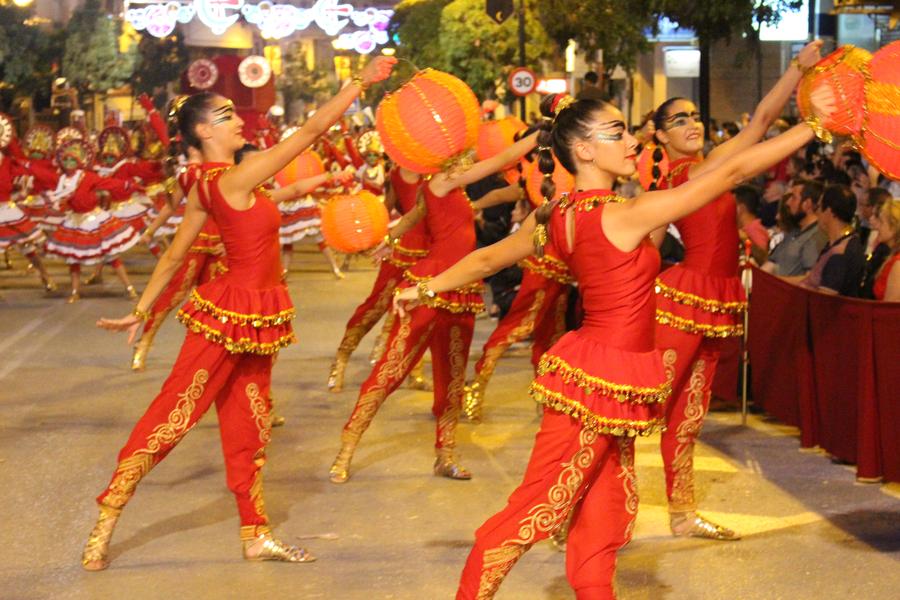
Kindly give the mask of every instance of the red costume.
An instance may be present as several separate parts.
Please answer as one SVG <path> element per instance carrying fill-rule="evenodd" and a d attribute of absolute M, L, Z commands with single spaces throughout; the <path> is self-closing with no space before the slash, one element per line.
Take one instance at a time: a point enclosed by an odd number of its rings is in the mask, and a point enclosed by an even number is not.
<path fill-rule="evenodd" d="M 887 290 L 888 279 L 892 270 L 900 260 L 900 254 L 895 253 L 885 261 L 876 278 L 873 285 L 873 293 L 876 300 L 884 300 Z"/>
<path fill-rule="evenodd" d="M 136 369 L 142 369 L 147 354 L 157 332 L 168 314 L 185 300 L 188 293 L 196 286 L 204 284 L 227 270 L 224 257 L 217 253 L 221 240 L 215 219 L 210 215 L 190 248 L 181 266 L 149 310 L 150 315 L 144 325 L 141 337 L 136 349 L 132 367 Z M 189 164 L 178 174 L 177 181 L 185 199 L 197 181 L 200 174 L 200 165 Z"/>
<path fill-rule="evenodd" d="M 36 223 L 12 200 L 13 182 L 14 178 L 24 176 L 32 176 L 32 171 L 27 167 L 27 163 L 23 163 L 4 153 L 0 153 L 0 250 L 3 250 L 14 244 L 23 245 L 41 241 L 44 236 L 42 231 Z"/>
<path fill-rule="evenodd" d="M 656 317 L 656 345 L 660 352 L 673 352 L 674 359 L 673 393 L 666 405 L 667 430 L 663 433 L 661 443 L 670 513 L 687 513 L 696 509 L 693 480 L 693 457 L 694 445 L 708 409 L 711 387 L 720 353 L 721 338 L 743 335 L 742 313 L 746 308 L 745 294 L 738 275 L 739 242 L 734 196 L 729 192 L 675 223 L 685 247 L 685 260 L 660 274 L 656 281 L 657 302 Z M 690 167 L 702 159 L 684 158 L 671 163 L 669 174 L 661 187 L 666 190 L 688 181 Z"/>
<path fill-rule="evenodd" d="M 161 391 L 135 427 L 119 455 L 119 463 L 109 485 L 96 500 L 103 506 L 121 509 L 132 496 L 139 481 L 170 452 L 215 401 L 226 465 L 227 482 L 237 501 L 243 540 L 248 540 L 269 532 L 268 519 L 263 502 L 261 468 L 265 462 L 265 448 L 270 437 L 269 396 L 272 355 L 295 340 L 291 325 L 294 310 L 286 288 L 282 283 L 278 240 L 279 210 L 259 187 L 255 192 L 255 202 L 247 210 L 237 210 L 229 206 L 217 187 L 217 179 L 228 165 L 207 164 L 198 189 L 202 204 L 219 225 L 228 256 L 228 273 L 198 287 L 177 316 L 189 329 L 178 358 Z"/>
<path fill-rule="evenodd" d="M 659 254 L 648 238 L 635 251 L 621 252 L 603 235 L 602 218 L 606 203 L 622 200 L 606 190 L 593 190 L 562 197 L 548 224 L 553 250 L 569 266 L 582 292 L 585 315 L 581 328 L 565 334 L 542 358 L 530 394 L 547 407 L 522 484 L 510 496 L 508 505 L 477 529 L 475 543 L 462 574 L 457 599 L 491 599 L 511 567 L 533 544 L 554 534 L 571 518 L 566 553 L 567 576 L 579 600 L 612 599 L 616 551 L 630 540 L 639 502 L 633 465 L 633 435 L 649 435 L 662 424 L 660 407 L 671 391 L 669 380 L 670 356 L 663 358 L 654 346 L 654 300 L 651 283 L 660 266 Z M 566 223 L 569 208 L 574 212 L 574 246 L 568 250 Z"/>

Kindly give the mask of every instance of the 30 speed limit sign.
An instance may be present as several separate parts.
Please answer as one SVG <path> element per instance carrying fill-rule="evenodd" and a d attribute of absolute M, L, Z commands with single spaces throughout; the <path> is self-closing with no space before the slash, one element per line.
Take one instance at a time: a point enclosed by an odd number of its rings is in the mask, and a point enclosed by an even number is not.
<path fill-rule="evenodd" d="M 523 67 L 516 67 L 510 72 L 508 80 L 509 87 L 513 94 L 520 96 L 525 96 L 533 92 L 537 84 L 537 78 L 534 72 L 527 68 Z"/>

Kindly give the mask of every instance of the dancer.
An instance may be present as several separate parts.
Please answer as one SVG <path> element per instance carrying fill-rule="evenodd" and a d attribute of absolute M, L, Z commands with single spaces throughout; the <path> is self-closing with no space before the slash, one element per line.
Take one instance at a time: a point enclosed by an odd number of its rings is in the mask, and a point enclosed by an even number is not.
<path fill-rule="evenodd" d="M 330 470 L 330 481 L 343 484 L 350 476 L 350 464 L 357 444 L 387 396 L 398 388 L 428 348 L 431 352 L 434 383 L 434 399 L 432 411 L 437 421 L 436 432 L 434 474 L 454 479 L 471 479 L 471 474 L 457 463 L 454 457 L 456 426 L 458 422 L 464 390 L 466 365 L 474 327 L 475 314 L 484 309 L 481 293 L 482 286 L 480 282 L 448 290 L 414 312 L 393 320 L 385 350 L 361 388 L 357 403 L 343 429 L 340 450 Z M 475 247 L 474 214 L 464 190 L 465 186 L 498 171 L 533 148 L 535 139 L 534 134 L 490 158 L 476 163 L 466 170 L 452 168 L 434 175 L 419 188 L 417 204 L 389 233 L 388 242 L 375 252 L 382 253 L 420 220 L 424 220 L 429 242 L 429 254 L 403 273 L 406 285 L 421 286 L 437 273 L 451 265 Z"/>
<path fill-rule="evenodd" d="M 369 295 L 356 309 L 348 321 L 329 374 L 328 387 L 331 392 L 337 393 L 343 390 L 344 372 L 351 356 L 363 338 L 389 309 L 392 293 L 403 280 L 403 273 L 428 254 L 425 220 L 420 220 L 392 244 L 392 253 L 381 260 L 379 271 Z M 401 215 L 406 215 L 415 209 L 417 194 L 421 178 L 417 173 L 396 165 L 389 175 L 389 185 L 386 201 L 387 210 L 397 209 Z"/>
<path fill-rule="evenodd" d="M 308 562 L 314 557 L 305 550 L 282 543 L 272 536 L 264 504 L 260 469 L 265 462 L 265 448 L 270 436 L 268 396 L 272 355 L 295 340 L 290 322 L 294 312 L 286 287 L 282 284 L 277 237 L 279 212 L 259 186 L 326 131 L 369 84 L 386 79 L 396 61 L 390 57 L 376 57 L 294 135 L 274 147 L 234 166 L 234 155 L 243 145 L 242 124 L 230 100 L 206 92 L 192 96 L 177 110 L 179 129 L 185 145 L 202 148 L 204 162 L 201 179 L 189 196 L 185 218 L 171 246 L 161 258 L 133 314 L 117 320 L 101 319 L 97 325 L 111 330 L 128 331 L 131 342 L 151 306 L 181 264 L 209 214 L 215 218 L 227 251 L 229 272 L 201 286 L 178 314 L 189 330 L 172 373 L 119 454 L 119 463 L 108 486 L 97 498 L 101 513 L 84 549 L 83 566 L 90 571 L 107 568 L 109 542 L 120 514 L 142 478 L 162 460 L 215 401 L 219 420 L 229 488 L 234 492 L 240 516 L 244 559 Z"/>
<path fill-rule="evenodd" d="M 667 428 L 661 440 L 672 535 L 724 540 L 739 540 L 739 535 L 698 515 L 694 489 L 693 455 L 694 447 L 708 409 L 712 385 L 723 339 L 744 334 L 742 312 L 746 309 L 746 300 L 738 273 L 739 242 L 734 195 L 728 190 L 714 202 L 693 213 L 683 216 L 675 222 L 685 248 L 685 260 L 660 274 L 656 281 L 657 301 L 657 348 L 664 353 L 671 350 L 677 358 L 674 364 L 673 394 L 665 406 Z M 814 65 L 820 58 L 821 41 L 814 41 L 804 47 L 793 61 L 791 66 L 757 107 L 749 124 L 736 136 L 718 146 L 703 160 L 704 129 L 694 104 L 682 98 L 670 98 L 658 108 L 653 117 L 656 141 L 666 150 L 670 164 L 669 173 L 660 188 L 674 188 L 717 167 L 726 160 L 761 140 L 790 98 L 804 71 Z"/>
<path fill-rule="evenodd" d="M 570 519 L 566 561 L 567 577 L 579 600 L 607 600 L 615 597 L 613 586 L 616 551 L 630 540 L 638 505 L 633 451 L 633 436 L 650 434 L 663 424 L 661 406 L 670 393 L 674 352 L 660 353 L 654 346 L 654 301 L 652 283 L 660 264 L 659 253 L 648 238 L 650 232 L 703 206 L 741 181 L 762 171 L 813 139 L 812 129 L 805 124 L 721 162 L 719 167 L 679 188 L 643 194 L 629 201 L 610 192 L 617 178 L 633 176 L 636 140 L 628 131 L 620 111 L 606 102 L 556 95 L 545 98 L 541 105 L 545 119 L 539 143 L 540 167 L 545 176 L 553 172 L 551 149 L 562 165 L 574 175 L 576 192 L 555 203 L 546 203 L 527 220 L 519 231 L 494 245 L 472 253 L 450 269 L 412 290 L 405 290 L 394 300 L 401 314 L 417 302 L 428 302 L 436 295 L 480 279 L 551 245 L 578 281 L 586 314 L 581 327 L 564 335 L 543 357 L 530 392 L 546 410 L 522 484 L 511 494 L 507 506 L 479 527 L 461 579 L 457 600 L 492 598 L 511 567 L 533 544 L 554 534 Z M 812 94 L 816 115 L 831 114 L 834 99 L 828 90 Z M 542 187 L 544 198 L 553 197 L 553 180 L 547 177 Z"/>

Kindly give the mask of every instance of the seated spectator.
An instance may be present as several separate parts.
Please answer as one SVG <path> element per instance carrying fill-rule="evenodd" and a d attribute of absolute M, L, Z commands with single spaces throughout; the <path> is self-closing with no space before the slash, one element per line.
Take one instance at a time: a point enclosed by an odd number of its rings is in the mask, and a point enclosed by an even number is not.
<path fill-rule="evenodd" d="M 764 264 L 768 253 L 769 235 L 758 216 L 761 199 L 760 190 L 754 186 L 742 185 L 733 190 L 736 202 L 739 233 L 742 241 L 748 239 L 751 243 L 751 254 L 757 264 Z"/>
<path fill-rule="evenodd" d="M 812 270 L 800 283 L 804 286 L 824 292 L 857 298 L 860 293 L 865 263 L 865 258 L 862 244 L 852 225 L 856 207 L 856 197 L 847 185 L 831 185 L 826 187 L 816 209 L 819 226 L 829 239 Z"/>
<path fill-rule="evenodd" d="M 786 205 L 792 222 L 784 225 L 785 234 L 783 241 L 773 248 L 763 269 L 782 277 L 800 280 L 812 269 L 827 241 L 825 234 L 819 227 L 815 209 L 823 190 L 822 184 L 809 180 L 794 180 Z"/>
<path fill-rule="evenodd" d="M 878 214 L 872 216 L 872 225 L 878 233 L 878 248 L 885 248 L 885 258 L 880 266 L 872 269 L 872 295 L 873 299 L 895 302 L 900 302 L 900 199 L 893 199 L 886 202 L 881 208 Z"/>
<path fill-rule="evenodd" d="M 774 227 L 776 223 L 776 218 L 778 207 L 778 203 L 783 196 L 788 191 L 786 182 L 778 180 L 771 180 L 765 186 L 761 205 L 759 211 L 759 216 L 762 222 L 765 227 Z"/>
<path fill-rule="evenodd" d="M 875 216 L 879 214 L 882 206 L 887 202 L 891 200 L 891 194 L 885 189 L 876 187 L 869 189 L 860 202 L 857 213 L 858 219 L 857 230 L 863 243 L 867 256 L 871 256 L 877 244 L 878 233 L 877 229 L 873 227 L 871 222 Z"/>

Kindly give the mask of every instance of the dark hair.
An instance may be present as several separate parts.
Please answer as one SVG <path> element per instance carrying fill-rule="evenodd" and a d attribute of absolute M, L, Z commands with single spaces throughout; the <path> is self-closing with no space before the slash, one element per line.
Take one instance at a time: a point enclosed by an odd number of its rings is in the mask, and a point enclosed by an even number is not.
<path fill-rule="evenodd" d="M 721 127 L 724 132 L 728 133 L 730 137 L 735 137 L 740 133 L 740 129 L 736 123 L 732 121 L 728 121 L 723 123 Z"/>
<path fill-rule="evenodd" d="M 744 207 L 751 215 L 758 216 L 761 204 L 761 191 L 756 186 L 748 185 L 740 185 L 733 190 L 736 202 Z"/>
<path fill-rule="evenodd" d="M 847 186 L 838 184 L 830 185 L 825 188 L 820 201 L 819 206 L 822 211 L 829 209 L 840 220 L 847 223 L 851 223 L 854 218 L 856 207 L 856 199 L 855 195 Z"/>
<path fill-rule="evenodd" d="M 868 192 L 866 201 L 867 205 L 872 207 L 876 211 L 880 210 L 887 202 L 892 200 L 892 196 L 890 192 L 883 188 L 874 187 L 870 189 Z"/>
<path fill-rule="evenodd" d="M 234 160 L 236 164 L 240 164 L 247 154 L 248 153 L 259 152 L 261 148 L 251 143 L 245 143 L 235 154 Z"/>
<path fill-rule="evenodd" d="M 593 71 L 588 71 L 584 76 L 584 81 L 593 85 L 597 84 L 599 80 L 598 74 Z"/>
<path fill-rule="evenodd" d="M 555 166 L 554 155 L 565 169 L 573 174 L 577 173 L 577 166 L 572 151 L 572 146 L 575 140 L 588 138 L 594 113 L 608 108 L 609 104 L 601 100 L 585 98 L 573 101 L 557 113 L 556 105 L 565 94 L 549 94 L 542 99 L 540 107 L 542 118 L 537 139 L 538 167 L 544 176 L 541 186 L 541 192 L 544 202 L 535 212 L 536 224 L 545 232 L 554 205 L 550 201 L 555 195 L 555 185 L 552 178 Z M 543 242 L 539 243 L 536 236 L 535 251 L 538 256 L 543 256 Z"/>
<path fill-rule="evenodd" d="M 660 169 L 659 164 L 664 158 L 664 151 L 660 142 L 656 137 L 656 133 L 654 131 L 653 141 L 656 145 L 652 154 L 653 163 L 651 168 L 652 182 L 649 187 L 649 191 L 657 190 L 657 182 L 662 174 Z M 651 117 L 656 131 L 663 130 L 665 122 L 668 117 L 668 112 L 671 105 L 680 100 L 689 101 L 685 98 L 676 96 L 666 100 L 653 112 Z"/>
<path fill-rule="evenodd" d="M 804 179 L 795 179 L 792 183 L 792 187 L 797 185 L 802 186 L 800 191 L 801 201 L 806 200 L 810 200 L 814 206 L 818 204 L 819 199 L 822 195 L 824 187 L 820 182 L 814 180 Z"/>

